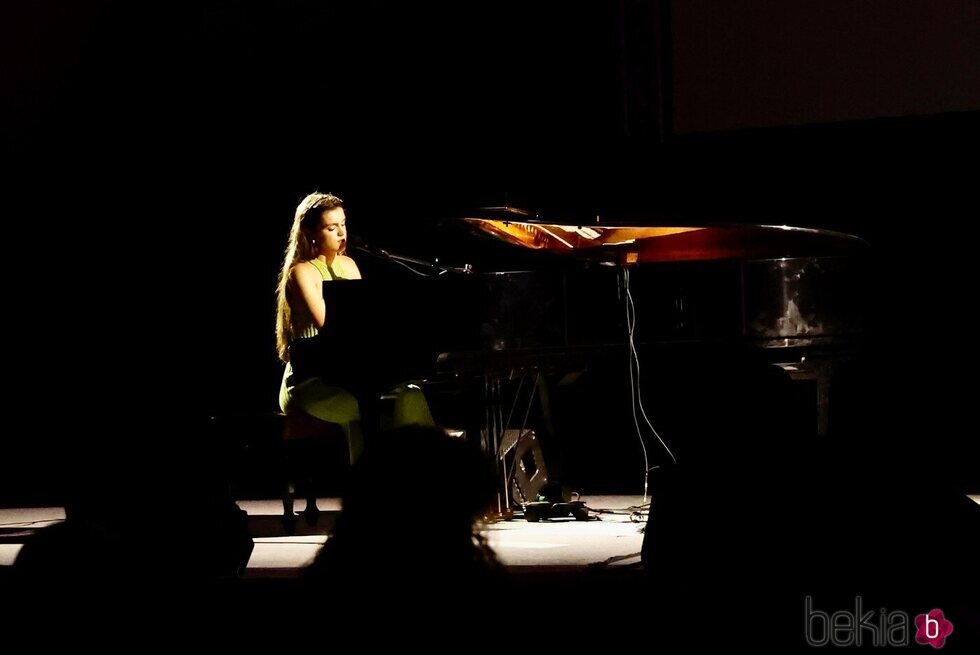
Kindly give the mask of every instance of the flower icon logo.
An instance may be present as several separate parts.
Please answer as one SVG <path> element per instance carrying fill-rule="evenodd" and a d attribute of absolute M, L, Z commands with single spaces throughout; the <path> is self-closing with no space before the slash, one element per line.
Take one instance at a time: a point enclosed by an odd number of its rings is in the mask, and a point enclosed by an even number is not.
<path fill-rule="evenodd" d="M 915 637 L 915 641 L 920 644 L 929 644 L 935 648 L 943 648 L 946 639 L 953 631 L 953 624 L 945 618 L 941 609 L 933 609 L 927 614 L 920 614 L 915 617 L 914 623 L 917 629 Z"/>

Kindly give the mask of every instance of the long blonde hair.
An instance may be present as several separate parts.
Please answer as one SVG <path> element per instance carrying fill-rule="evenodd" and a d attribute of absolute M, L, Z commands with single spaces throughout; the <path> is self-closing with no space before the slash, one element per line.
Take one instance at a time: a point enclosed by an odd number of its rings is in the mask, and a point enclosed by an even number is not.
<path fill-rule="evenodd" d="M 343 201 L 337 196 L 327 193 L 314 192 L 305 197 L 296 208 L 278 281 L 277 294 L 276 340 L 278 356 L 282 362 L 289 362 L 289 345 L 293 338 L 292 309 L 287 298 L 287 289 L 291 270 L 297 263 L 315 258 L 318 254 L 313 242 L 313 234 L 319 226 L 323 212 L 343 206 Z"/>

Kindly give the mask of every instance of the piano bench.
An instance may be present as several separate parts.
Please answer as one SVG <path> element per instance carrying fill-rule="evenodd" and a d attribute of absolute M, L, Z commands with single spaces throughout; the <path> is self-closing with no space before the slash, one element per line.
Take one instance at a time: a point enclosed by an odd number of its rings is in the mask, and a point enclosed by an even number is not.
<path fill-rule="evenodd" d="M 287 414 L 277 413 L 282 422 L 281 436 L 284 442 L 308 439 L 328 438 L 338 435 L 343 438 L 344 434 L 340 424 L 327 422 L 309 415 L 303 412 L 295 412 Z"/>

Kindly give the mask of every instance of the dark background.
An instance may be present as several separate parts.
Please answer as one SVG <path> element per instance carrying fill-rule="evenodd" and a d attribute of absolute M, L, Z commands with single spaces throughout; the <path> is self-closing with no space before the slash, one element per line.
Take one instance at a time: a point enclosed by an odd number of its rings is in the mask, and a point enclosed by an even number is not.
<path fill-rule="evenodd" d="M 793 224 L 851 231 L 869 240 L 879 257 L 883 349 L 893 352 L 910 379 L 946 378 L 972 362 L 975 331 L 972 322 L 977 114 L 980 104 L 980 10 L 975 3 L 824 2 L 816 5 L 748 0 L 718 8 L 705 2 L 659 3 L 648 1 L 581 4 L 467 3 L 467 7 L 325 2 L 31 3 L 2 10 L 6 233 L 8 426 L 4 433 L 4 497 L 33 499 L 55 493 L 68 470 L 130 454 L 144 464 L 205 416 L 270 412 L 275 408 L 279 371 L 273 350 L 274 284 L 294 206 L 311 189 L 330 190 L 345 198 L 352 232 L 390 249 L 453 257 L 428 229 L 435 222 L 488 204 L 532 207 L 547 217 L 683 223 L 710 221 Z"/>

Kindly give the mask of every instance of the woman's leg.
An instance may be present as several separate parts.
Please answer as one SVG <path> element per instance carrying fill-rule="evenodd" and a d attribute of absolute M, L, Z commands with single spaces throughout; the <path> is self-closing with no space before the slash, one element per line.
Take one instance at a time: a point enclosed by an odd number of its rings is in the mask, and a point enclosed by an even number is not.
<path fill-rule="evenodd" d="M 288 411 L 300 410 L 320 420 L 341 425 L 348 443 L 349 456 L 351 465 L 357 460 L 363 450 L 363 438 L 360 422 L 360 413 L 357 399 L 348 391 L 339 387 L 325 385 L 320 379 L 309 379 L 289 390 Z"/>
<path fill-rule="evenodd" d="M 427 400 L 421 388 L 414 384 L 406 384 L 396 395 L 394 406 L 393 426 L 396 428 L 408 425 L 418 425 L 430 427 L 435 425 Z"/>

